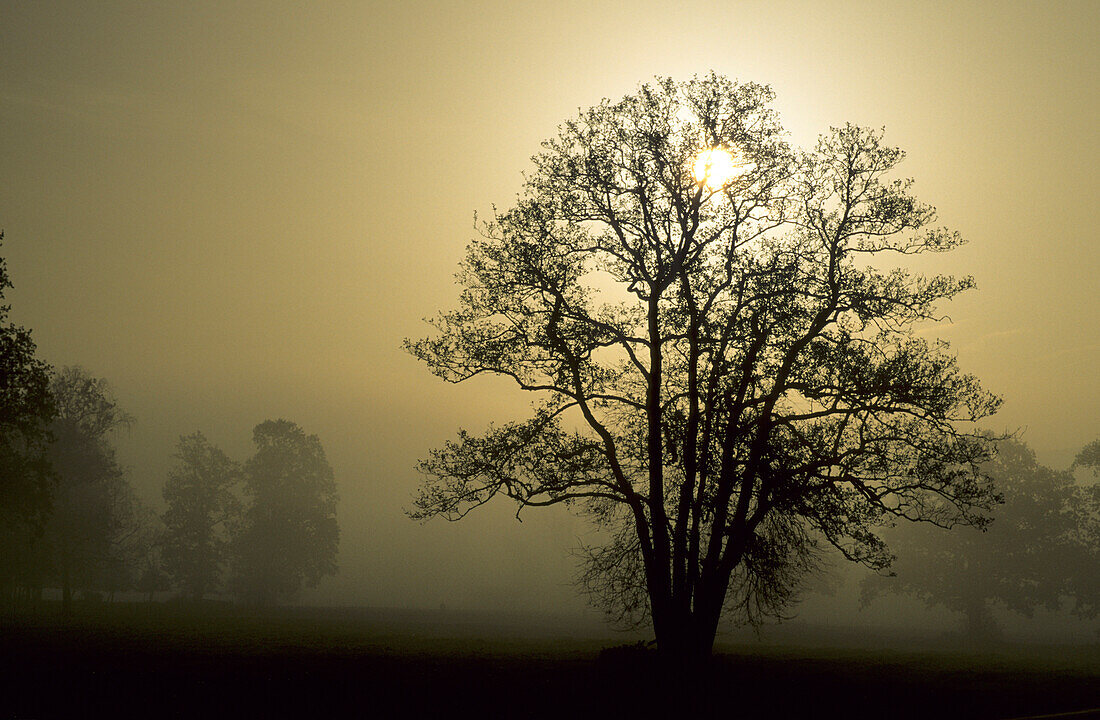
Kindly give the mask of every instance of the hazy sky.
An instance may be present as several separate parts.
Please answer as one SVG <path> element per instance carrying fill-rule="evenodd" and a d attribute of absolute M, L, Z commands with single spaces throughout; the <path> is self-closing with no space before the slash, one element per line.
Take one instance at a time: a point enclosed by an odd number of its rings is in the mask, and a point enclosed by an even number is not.
<path fill-rule="evenodd" d="M 970 244 L 920 269 L 975 275 L 980 288 L 946 307 L 954 323 L 940 328 L 963 365 L 1006 400 L 992 427 L 1019 429 L 1047 463 L 1060 464 L 1100 433 L 1100 254 L 1096 222 L 1100 2 L 519 2 L 63 2 L 7 0 L 0 7 L 0 222 L 11 277 L 14 320 L 32 328 L 42 358 L 56 365 L 79 364 L 110 381 L 138 424 L 118 441 L 140 494 L 156 502 L 177 436 L 199 430 L 240 460 L 249 455 L 252 426 L 282 416 L 319 435 L 338 477 L 342 575 L 326 581 L 314 598 L 371 605 L 507 605 L 541 610 L 570 601 L 568 548 L 583 529 L 558 513 L 527 512 L 520 526 L 503 503 L 455 525 L 411 523 L 402 512 L 418 482 L 415 461 L 461 426 L 476 430 L 525 406 L 506 384 L 489 380 L 461 387 L 444 385 L 400 350 L 401 338 L 427 332 L 420 319 L 455 303 L 453 273 L 472 233 L 472 214 L 512 203 L 532 154 L 576 109 L 623 96 L 656 74 L 682 79 L 708 71 L 773 85 L 784 122 L 796 143 L 809 146 L 820 131 L 847 121 L 886 128 L 886 140 L 909 152 L 902 171 L 916 179 L 915 192 Z"/>

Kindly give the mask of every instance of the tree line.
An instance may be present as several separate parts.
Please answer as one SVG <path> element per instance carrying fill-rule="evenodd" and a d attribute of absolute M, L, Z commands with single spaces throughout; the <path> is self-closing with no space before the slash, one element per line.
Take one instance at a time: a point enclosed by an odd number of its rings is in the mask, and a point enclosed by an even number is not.
<path fill-rule="evenodd" d="M 180 438 L 162 491 L 166 509 L 160 514 L 136 496 L 111 440 L 113 433 L 132 424 L 134 418 L 121 408 L 108 383 L 78 367 L 53 368 L 37 357 L 30 331 L 9 321 L 10 304 L 0 304 L 0 587 L 0 602 L 13 603 L 40 600 L 46 588 L 59 588 L 63 610 L 69 613 L 75 596 L 138 590 L 148 595 L 169 590 L 194 601 L 219 592 L 249 603 L 270 604 L 295 598 L 301 588 L 315 586 L 323 576 L 335 574 L 339 532 L 336 517 L 337 496 L 334 475 L 319 439 L 288 420 L 268 420 L 253 428 L 254 454 L 243 463 L 235 462 L 198 432 Z M 0 300 L 11 285 L 4 260 L 0 257 Z"/>
<path fill-rule="evenodd" d="M 335 514 L 337 498 L 333 473 L 317 435 L 307 435 L 295 424 L 284 419 L 257 424 L 252 435 L 257 452 L 242 465 L 234 461 L 198 432 L 181 438 L 163 492 L 168 507 L 163 516 L 161 567 L 179 593 L 196 601 L 222 588 L 251 603 L 268 604 L 294 597 L 303 586 L 314 587 L 322 577 L 336 573 L 338 527 Z"/>
<path fill-rule="evenodd" d="M 896 556 L 889 572 L 867 576 L 861 585 L 864 606 L 887 594 L 906 594 L 961 615 L 963 633 L 970 641 L 985 642 L 1001 639 L 1002 631 L 993 613 L 997 608 L 1030 618 L 1037 610 L 1056 611 L 1065 609 L 1080 619 L 1092 619 L 1100 612 L 1100 481 L 1100 439 L 1082 448 L 1069 468 L 1058 470 L 1040 463 L 1029 446 L 1017 439 L 1000 441 L 996 455 L 984 468 L 999 491 L 1001 503 L 994 511 L 994 521 L 984 533 L 967 528 L 951 534 L 929 525 L 903 524 L 886 531 Z"/>

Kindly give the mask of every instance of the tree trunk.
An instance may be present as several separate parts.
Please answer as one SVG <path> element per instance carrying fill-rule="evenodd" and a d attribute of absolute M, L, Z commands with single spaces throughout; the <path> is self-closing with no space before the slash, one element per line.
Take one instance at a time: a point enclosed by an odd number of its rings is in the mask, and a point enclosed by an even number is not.
<path fill-rule="evenodd" d="M 63 525 L 60 540 L 60 554 L 62 589 L 62 614 L 65 619 L 71 617 L 73 596 L 71 580 L 71 571 L 73 542 L 69 534 L 70 530 Z M 62 502 L 58 509 L 63 517 L 68 517 L 67 502 Z M 64 495 L 61 500 L 65 500 Z"/>
<path fill-rule="evenodd" d="M 716 623 L 710 623 L 709 613 L 698 608 L 693 611 L 680 612 L 666 617 L 656 638 L 658 651 L 664 668 L 676 675 L 693 674 L 709 663 L 712 655 L 716 632 Z"/>
<path fill-rule="evenodd" d="M 650 604 L 658 651 L 664 671 L 685 680 L 690 676 L 698 675 L 710 663 L 725 598 L 726 585 L 715 582 L 712 576 L 707 583 L 705 575 L 695 588 L 693 603 L 677 602 L 671 597 L 655 598 L 651 584 Z M 687 588 L 681 587 L 683 598 L 691 595 Z"/>

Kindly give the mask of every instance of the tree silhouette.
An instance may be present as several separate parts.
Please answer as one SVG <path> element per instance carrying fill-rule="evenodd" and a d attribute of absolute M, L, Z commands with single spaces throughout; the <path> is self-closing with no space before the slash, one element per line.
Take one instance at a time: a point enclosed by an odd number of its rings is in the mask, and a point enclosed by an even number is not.
<path fill-rule="evenodd" d="M 3 303 L 5 290 L 12 287 L 5 260 L 0 256 L 0 598 L 11 599 L 17 585 L 25 589 L 33 583 L 35 548 L 50 509 L 50 474 L 44 451 L 49 440 L 48 425 L 54 413 L 53 401 L 49 391 L 49 366 L 35 357 L 36 347 L 28 330 L 9 321 L 10 305 Z"/>
<path fill-rule="evenodd" d="M 944 345 L 924 341 L 913 329 L 937 318 L 936 303 L 972 286 L 970 278 L 924 277 L 890 266 L 883 258 L 949 250 L 962 242 L 956 233 L 933 227 L 934 211 L 909 195 L 909 181 L 887 179 L 904 154 L 882 143 L 881 133 L 849 125 L 826 133 L 812 153 L 789 148 L 764 87 L 711 75 L 680 83 L 663 78 L 616 103 L 605 101 L 564 124 L 541 153 L 516 205 L 484 224 L 462 264 L 460 308 L 437 316 L 434 336 L 406 343 L 409 351 L 447 382 L 461 382 L 482 374 L 501 375 L 540 396 L 531 419 L 494 426 L 480 436 L 464 432 L 420 463 L 426 477 L 410 515 L 457 519 L 499 494 L 527 507 L 564 503 L 588 514 L 607 530 L 608 544 L 589 549 L 583 585 L 624 619 L 651 619 L 662 656 L 688 660 L 708 657 L 725 607 L 751 620 L 783 609 L 823 541 L 873 568 L 887 565 L 890 553 L 872 530 L 884 520 L 899 517 L 945 525 L 982 524 L 995 495 L 979 471 L 991 443 L 966 424 L 993 413 L 1000 402 L 959 370 Z"/>
<path fill-rule="evenodd" d="M 132 587 L 145 595 L 147 603 L 153 600 L 154 593 L 172 590 L 172 582 L 164 566 L 164 551 L 166 531 L 163 519 L 160 514 L 144 504 L 139 504 L 135 518 L 137 531 L 128 544 L 131 550 L 128 560 Z"/>
<path fill-rule="evenodd" d="M 335 513 L 337 497 L 333 473 L 317 435 L 307 435 L 294 423 L 285 420 L 265 421 L 255 427 L 253 435 L 256 452 L 243 467 L 246 504 L 239 531 L 234 539 L 234 585 L 239 596 L 252 603 L 264 605 L 295 597 L 303 586 L 314 587 L 323 576 L 336 573 L 338 526 Z"/>
<path fill-rule="evenodd" d="M 164 568 L 182 594 L 193 600 L 199 600 L 218 587 L 227 555 L 229 533 L 240 512 L 240 503 L 232 491 L 240 478 L 240 468 L 224 452 L 209 443 L 201 432 L 181 437 L 174 456 L 177 463 L 169 472 L 163 491 L 167 507 L 163 517 L 165 527 L 162 558 Z"/>
<path fill-rule="evenodd" d="M 1094 480 L 1091 484 L 1085 484 L 1078 490 L 1079 498 L 1075 507 L 1076 523 L 1078 530 L 1078 545 L 1084 554 L 1069 581 L 1067 593 L 1075 599 L 1078 614 L 1091 617 L 1100 612 L 1100 572 L 1081 572 L 1082 568 L 1100 568 L 1100 438 L 1085 446 L 1077 456 L 1071 468 L 1071 472 L 1078 469 L 1090 469 Z"/>
<path fill-rule="evenodd" d="M 117 555 L 124 550 L 124 543 L 134 531 L 133 494 L 108 438 L 109 432 L 132 421 L 131 417 L 120 408 L 105 379 L 92 377 L 80 367 L 64 367 L 50 378 L 50 390 L 56 404 L 56 415 L 51 425 L 52 441 L 48 448 L 48 458 L 56 479 L 53 512 L 48 523 L 45 538 L 54 568 L 62 587 L 64 613 L 70 612 L 74 587 L 90 588 L 103 583 L 111 584 L 104 574 L 117 565 Z"/>
<path fill-rule="evenodd" d="M 1082 450 L 1076 457 L 1072 467 L 1090 468 L 1096 477 L 1100 478 L 1100 438 L 1087 445 Z"/>
<path fill-rule="evenodd" d="M 129 482 L 122 482 L 117 489 L 118 494 L 111 502 L 111 511 L 113 515 L 111 542 L 107 553 L 100 561 L 98 570 L 94 575 L 93 587 L 105 592 L 112 602 L 117 591 L 137 589 L 149 559 L 157 550 L 156 546 L 162 533 L 162 524 L 156 512 L 137 496 Z"/>
<path fill-rule="evenodd" d="M 934 527 L 900 526 L 890 537 L 898 556 L 892 576 L 873 575 L 863 581 L 863 601 L 867 603 L 887 592 L 910 594 L 933 606 L 940 606 L 964 614 L 966 635 L 973 641 L 987 641 L 1000 635 L 991 610 L 997 604 L 1029 618 L 1038 607 L 1056 611 L 1068 600 L 1074 613 L 1085 618 L 1095 616 L 1100 598 L 1095 578 L 1100 549 L 1100 496 L 1096 487 L 1079 485 L 1071 472 L 1054 470 L 1040 464 L 1028 446 L 1016 441 L 1003 441 L 986 469 L 1005 498 L 986 533 L 967 529 L 949 535 Z"/>

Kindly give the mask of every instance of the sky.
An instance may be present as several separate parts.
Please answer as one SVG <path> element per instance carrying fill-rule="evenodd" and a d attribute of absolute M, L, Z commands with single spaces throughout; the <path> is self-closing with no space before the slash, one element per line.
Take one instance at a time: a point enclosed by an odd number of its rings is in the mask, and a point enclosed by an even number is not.
<path fill-rule="evenodd" d="M 1100 238 L 1094 223 L 1100 156 L 1097 139 L 1100 3 L 1083 2 L 591 2 L 63 2 L 10 0 L 0 5 L 0 213 L 14 321 L 32 329 L 41 357 L 56 366 L 77 364 L 108 380 L 137 423 L 116 440 L 138 494 L 156 505 L 178 436 L 199 430 L 238 460 L 249 456 L 252 426 L 281 416 L 318 435 L 337 474 L 342 570 L 307 597 L 313 601 L 382 606 L 487 606 L 536 611 L 583 607 L 569 582 L 574 567 L 567 550 L 585 537 L 586 526 L 557 511 L 516 511 L 503 500 L 458 524 L 413 522 L 404 516 L 418 482 L 415 462 L 462 427 L 475 430 L 522 413 L 527 401 L 499 380 L 447 386 L 401 350 L 402 339 L 429 333 L 422 319 L 456 304 L 454 273 L 474 230 L 473 217 L 513 203 L 533 154 L 578 109 L 621 97 L 656 75 L 685 79 L 708 71 L 770 85 L 793 143 L 810 147 L 819 133 L 848 121 L 885 129 L 886 141 L 908 152 L 901 173 L 916 179 L 914 192 L 969 243 L 916 269 L 975 276 L 979 288 L 952 302 L 935 334 L 950 342 L 962 366 L 1005 400 L 990 428 L 1020 432 L 1044 462 L 1061 467 L 1100 431 Z"/>

